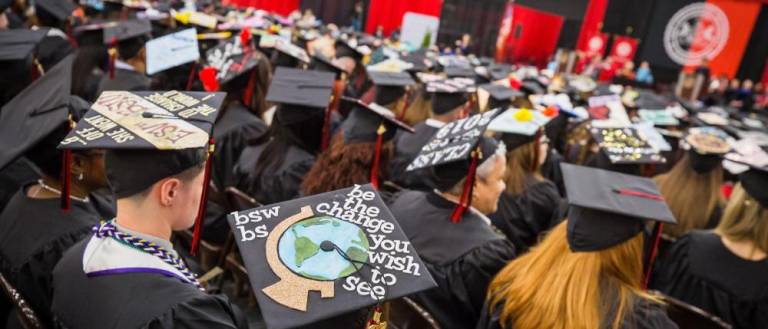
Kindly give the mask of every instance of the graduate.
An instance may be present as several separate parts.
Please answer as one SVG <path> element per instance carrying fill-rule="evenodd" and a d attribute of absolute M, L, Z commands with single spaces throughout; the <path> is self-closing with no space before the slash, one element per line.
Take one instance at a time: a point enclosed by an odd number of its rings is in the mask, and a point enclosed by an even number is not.
<path fill-rule="evenodd" d="M 477 328 L 545 329 L 550 328 L 652 328 L 678 328 L 667 316 L 658 300 L 643 290 L 643 232 L 646 220 L 658 220 L 674 224 L 674 217 L 660 196 L 652 180 L 645 178 L 567 164 L 562 164 L 570 205 L 567 220 L 559 224 L 531 251 L 508 264 L 493 280 L 488 290 L 488 298 Z"/>
<path fill-rule="evenodd" d="M 740 182 L 734 189 L 718 225 L 713 231 L 693 230 L 679 238 L 658 263 L 650 287 L 700 308 L 718 317 L 737 328 L 765 328 L 768 324 L 768 223 L 768 174 L 763 167 L 752 167 L 739 176 Z"/>
<path fill-rule="evenodd" d="M 276 69 L 266 100 L 279 105 L 267 134 L 256 140 L 243 150 L 235 167 L 235 175 L 239 178 L 238 187 L 264 204 L 278 203 L 298 197 L 300 187 L 305 175 L 313 165 L 321 147 L 325 126 L 326 109 L 329 103 L 335 74 L 328 72 L 310 71 L 280 67 Z"/>
<path fill-rule="evenodd" d="M 548 141 L 543 128 L 556 114 L 535 110 L 523 109 L 510 109 L 493 120 L 487 129 L 498 133 L 501 141 L 506 145 L 507 166 L 504 178 L 506 188 L 499 200 L 498 211 L 489 216 L 493 224 L 503 232 L 514 244 L 521 254 L 537 243 L 541 235 L 558 224 L 563 218 L 566 205 L 560 196 L 556 185 L 543 177 L 540 170 L 548 155 Z"/>
<path fill-rule="evenodd" d="M 377 188 L 388 178 L 387 168 L 392 155 L 392 140 L 398 130 L 413 132 L 411 127 L 396 119 L 394 114 L 390 110 L 375 103 L 367 104 L 359 100 L 346 98 L 342 100 L 353 104 L 352 111 L 332 139 L 329 148 L 320 154 L 311 169 L 305 176 L 301 186 L 302 195 L 311 195 L 358 184 L 370 183 Z"/>
<path fill-rule="evenodd" d="M 92 28 L 101 29 L 103 34 L 103 43 L 109 47 L 110 62 L 107 74 L 103 76 L 99 84 L 98 95 L 105 91 L 139 91 L 150 90 L 150 80 L 146 75 L 146 51 L 145 44 L 151 37 L 151 23 L 147 20 L 134 19 L 123 21 L 99 24 Z"/>
<path fill-rule="evenodd" d="M 435 188 L 434 181 L 426 169 L 406 172 L 406 168 L 416 157 L 420 151 L 440 128 L 461 118 L 468 103 L 468 94 L 475 90 L 472 82 L 465 79 L 446 79 L 427 83 L 426 90 L 431 96 L 431 110 L 428 119 L 415 125 L 413 134 L 398 134 L 395 138 L 395 154 L 390 167 L 392 181 L 400 186 L 410 189 L 429 191 Z"/>
<path fill-rule="evenodd" d="M 725 202 L 721 189 L 723 182 L 723 170 L 722 163 L 724 154 L 730 150 L 727 135 L 719 129 L 710 127 L 690 129 L 684 144 L 688 149 L 685 154 L 674 166 L 669 172 L 653 177 L 678 222 L 677 226 L 664 226 L 664 233 L 672 238 L 676 238 L 691 230 L 698 229 L 712 229 L 716 227 L 720 219 Z"/>
<path fill-rule="evenodd" d="M 504 189 L 503 175 L 506 166 L 505 151 L 492 139 L 480 135 L 496 113 L 494 110 L 456 121 L 444 126 L 422 150 L 409 169 L 431 168 L 435 179 L 435 189 L 431 191 L 406 191 L 396 195 L 390 204 L 390 208 L 439 287 L 412 296 L 414 300 L 432 314 L 442 328 L 473 328 L 480 317 L 486 290 L 493 276 L 509 261 L 515 257 L 515 248 L 506 238 L 494 229 L 487 215 L 496 211 L 499 197 Z M 436 154 L 445 154 L 454 151 L 452 156 L 435 157 Z M 471 136 L 462 139 L 457 136 Z"/>
<path fill-rule="evenodd" d="M 4 111 L 0 117 L 0 129 L 4 136 L 0 142 L 0 169 L 23 155 L 31 163 L 40 177 L 37 181 L 25 182 L 16 192 L 0 215 L 0 270 L 47 326 L 52 328 L 53 320 L 50 312 L 51 298 L 51 271 L 66 250 L 88 234 L 102 216 L 112 216 L 111 206 L 91 193 L 107 186 L 103 165 L 103 154 L 97 150 L 74 151 L 69 164 L 62 163 L 62 151 L 56 149 L 59 143 L 70 130 L 70 123 L 80 118 L 89 107 L 88 103 L 70 94 L 70 83 L 75 55 L 71 55 L 23 91 L 6 106 L 13 110 Z M 21 326 L 17 323 L 9 327 Z"/>
<path fill-rule="evenodd" d="M 23 29 L 16 29 L 12 30 L 4 30 L 0 31 L 0 70 L 4 73 L 0 75 L 0 106 L 4 105 L 14 97 L 38 77 L 44 74 L 45 70 L 40 63 L 40 56 L 38 52 L 38 48 L 45 36 L 45 31 L 35 31 Z"/>
<path fill-rule="evenodd" d="M 213 150 L 210 144 L 210 132 L 224 97 L 223 93 L 170 92 L 104 92 L 85 116 L 61 144 L 62 148 L 71 150 L 106 149 L 104 157 L 107 178 L 117 198 L 117 212 L 115 218 L 108 218 L 93 229 L 93 234 L 72 247 L 62 258 L 53 272 L 53 300 L 51 310 L 59 328 L 101 328 L 114 327 L 139 328 L 247 328 L 241 313 L 225 297 L 206 294 L 196 276 L 179 257 L 170 241 L 172 231 L 188 229 L 201 214 L 200 205 L 204 197 L 210 165 L 207 161 Z M 104 133 L 86 138 L 75 132 L 84 130 Z M 124 103 L 141 104 L 129 112 L 121 110 Z M 84 300 L 89 302 L 87 308 L 82 307 Z M 163 134 L 155 130 L 163 126 Z"/>
<path fill-rule="evenodd" d="M 343 96 L 358 99 L 362 99 L 365 101 L 371 101 L 371 99 L 363 99 L 363 97 L 369 90 L 372 86 L 372 83 L 368 77 L 363 61 L 365 56 L 363 52 L 356 47 L 344 40 L 339 39 L 335 43 L 335 59 L 341 60 L 350 59 L 355 63 L 348 78 L 348 82 L 343 92 Z M 347 102 L 342 102 L 339 107 L 339 112 L 345 119 L 349 114 L 354 104 Z"/>

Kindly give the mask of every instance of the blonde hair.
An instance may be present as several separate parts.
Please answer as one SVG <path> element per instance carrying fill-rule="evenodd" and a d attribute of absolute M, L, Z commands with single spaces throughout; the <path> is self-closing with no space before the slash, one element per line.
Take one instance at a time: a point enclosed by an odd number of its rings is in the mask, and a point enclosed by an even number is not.
<path fill-rule="evenodd" d="M 506 193 L 513 195 L 519 195 L 523 193 L 526 188 L 530 186 L 532 182 L 538 181 L 543 179 L 540 173 L 539 155 L 540 151 L 540 140 L 541 136 L 537 136 L 534 142 L 528 143 L 515 148 L 507 152 L 507 169 L 504 177 L 504 181 L 506 185 Z"/>
<path fill-rule="evenodd" d="M 567 243 L 566 232 L 567 220 L 557 226 L 531 251 L 511 262 L 495 277 L 489 287 L 490 309 L 500 309 L 500 325 L 505 328 L 510 327 L 517 329 L 588 329 L 601 328 L 611 322 L 611 328 L 619 328 L 627 315 L 631 313 L 636 297 L 657 300 L 644 292 L 641 287 L 642 271 L 643 238 L 642 233 L 620 244 L 604 250 L 593 252 L 572 252 Z"/>
<path fill-rule="evenodd" d="M 431 99 L 428 97 L 423 97 L 423 91 L 419 91 L 410 97 L 413 97 L 413 101 L 408 104 L 405 115 L 403 120 L 410 125 L 414 125 L 427 119 L 431 110 Z M 400 114 L 398 112 L 398 117 Z"/>
<path fill-rule="evenodd" d="M 733 191 L 722 218 L 715 231 L 720 235 L 737 242 L 751 241 L 759 249 L 763 252 L 768 253 L 768 211 L 745 191 L 741 184 L 738 184 Z"/>
<path fill-rule="evenodd" d="M 705 229 L 716 207 L 724 205 L 724 199 L 721 194 L 720 190 L 722 183 L 722 167 L 718 167 L 706 173 L 698 173 L 692 169 L 690 155 L 686 154 L 673 168 L 670 172 L 654 177 L 662 195 L 677 220 L 677 225 L 664 225 L 663 232 L 673 237 L 678 237 L 693 229 Z"/>

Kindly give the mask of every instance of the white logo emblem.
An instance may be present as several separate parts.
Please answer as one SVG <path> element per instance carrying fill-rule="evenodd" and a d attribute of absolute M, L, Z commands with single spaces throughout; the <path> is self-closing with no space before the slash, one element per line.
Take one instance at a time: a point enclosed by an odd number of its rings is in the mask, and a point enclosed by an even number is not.
<path fill-rule="evenodd" d="M 703 58 L 710 59 L 718 55 L 726 45 L 729 33 L 729 22 L 727 16 L 720 8 L 713 4 L 701 2 L 687 5 L 674 14 L 665 28 L 663 42 L 667 55 L 675 62 L 681 65 L 698 65 Z"/>
<path fill-rule="evenodd" d="M 600 36 L 596 35 L 589 39 L 588 44 L 588 49 L 592 52 L 598 52 L 602 50 L 603 46 L 603 40 Z"/>
<path fill-rule="evenodd" d="M 633 49 L 633 48 L 628 42 L 624 41 L 617 44 L 616 49 L 616 53 L 618 56 L 628 58 Z"/>

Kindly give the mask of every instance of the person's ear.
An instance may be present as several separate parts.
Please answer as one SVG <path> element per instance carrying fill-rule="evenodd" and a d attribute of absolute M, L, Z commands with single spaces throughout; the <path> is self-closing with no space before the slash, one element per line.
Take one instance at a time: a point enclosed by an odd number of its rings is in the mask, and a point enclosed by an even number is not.
<path fill-rule="evenodd" d="M 179 196 L 181 185 L 181 181 L 176 178 L 169 178 L 162 181 L 159 186 L 160 200 L 160 204 L 165 207 L 169 207 L 172 206 Z"/>
<path fill-rule="evenodd" d="M 79 154 L 72 154 L 72 161 L 71 165 L 70 174 L 77 178 L 78 180 L 82 180 L 82 175 L 84 175 L 90 171 L 90 164 L 88 158 Z"/>

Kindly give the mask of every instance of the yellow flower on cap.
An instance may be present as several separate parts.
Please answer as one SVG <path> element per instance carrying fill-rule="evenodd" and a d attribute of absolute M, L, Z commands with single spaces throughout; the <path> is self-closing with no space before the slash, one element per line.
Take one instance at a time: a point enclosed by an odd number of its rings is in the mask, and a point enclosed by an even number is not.
<path fill-rule="evenodd" d="M 514 118 L 518 121 L 523 122 L 527 122 L 532 121 L 534 117 L 533 113 L 529 110 L 524 108 L 522 108 L 514 114 Z"/>

